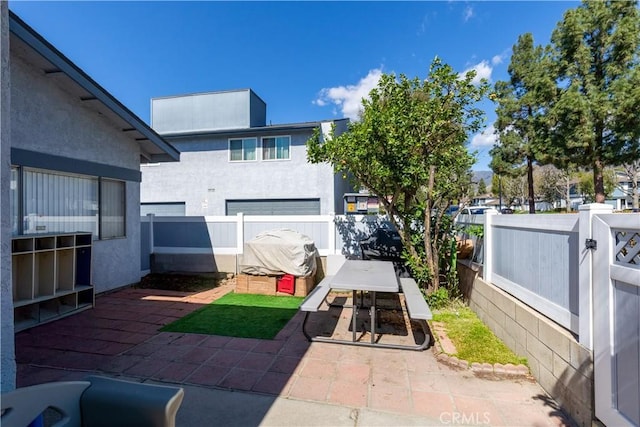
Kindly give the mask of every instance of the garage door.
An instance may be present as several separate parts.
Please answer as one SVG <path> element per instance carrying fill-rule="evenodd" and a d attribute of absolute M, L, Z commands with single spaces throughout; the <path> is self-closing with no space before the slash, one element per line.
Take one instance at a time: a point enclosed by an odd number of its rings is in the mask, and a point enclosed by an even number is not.
<path fill-rule="evenodd" d="M 170 203 L 141 203 L 141 216 L 145 216 L 148 214 L 153 214 L 157 216 L 185 216 L 185 202 L 172 202 Z"/>
<path fill-rule="evenodd" d="M 320 215 L 320 199 L 261 199 L 259 200 L 226 200 L 226 215 L 235 215 L 241 211 L 246 215 Z"/>

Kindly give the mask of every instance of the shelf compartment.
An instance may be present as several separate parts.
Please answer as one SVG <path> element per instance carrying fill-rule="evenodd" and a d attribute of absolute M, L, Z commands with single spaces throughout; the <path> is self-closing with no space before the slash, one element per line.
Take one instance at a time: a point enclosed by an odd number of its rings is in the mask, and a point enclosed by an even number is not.
<path fill-rule="evenodd" d="M 63 290 L 72 290 L 74 286 L 74 275 L 75 271 L 74 264 L 74 249 L 68 248 L 70 249 L 60 249 L 56 251 L 56 293 Z"/>
<path fill-rule="evenodd" d="M 31 304 L 20 307 L 16 307 L 14 311 L 14 327 L 16 332 L 22 330 L 26 329 L 39 323 L 39 313 L 37 304 Z"/>
<path fill-rule="evenodd" d="M 39 318 L 40 322 L 44 322 L 50 320 L 59 316 L 59 310 L 60 302 L 58 298 L 55 298 L 44 301 L 39 304 Z"/>
<path fill-rule="evenodd" d="M 33 285 L 33 253 L 29 253 L 25 254 L 12 255 L 12 275 L 13 297 L 14 301 L 21 300 L 26 300 L 34 298 Z"/>
<path fill-rule="evenodd" d="M 92 243 L 92 235 L 89 233 L 85 234 L 80 234 L 76 235 L 76 246 L 90 246 Z"/>
<path fill-rule="evenodd" d="M 91 285 L 91 247 L 81 247 L 76 249 L 75 277 L 75 285 Z"/>
<path fill-rule="evenodd" d="M 47 251 L 45 252 L 38 252 L 34 254 L 35 258 L 34 267 L 34 297 L 39 297 L 48 295 L 53 296 L 55 288 L 55 279 L 54 275 L 55 269 L 55 255 L 54 251 Z"/>
<path fill-rule="evenodd" d="M 37 251 L 46 250 L 50 250 L 55 249 L 56 242 L 56 238 L 54 236 L 50 236 L 48 237 L 43 237 L 35 238 L 35 250 Z"/>
<path fill-rule="evenodd" d="M 73 294 L 66 295 L 59 298 L 58 299 L 60 303 L 58 308 L 60 316 L 73 311 L 77 309 L 78 305 L 78 295 L 75 293 L 71 293 Z"/>
<path fill-rule="evenodd" d="M 34 241 L 33 238 L 21 238 L 17 239 L 13 238 L 12 241 L 12 254 L 20 253 L 29 252 L 33 251 L 33 245 Z"/>
<path fill-rule="evenodd" d="M 59 248 L 70 248 L 74 246 L 75 244 L 74 240 L 74 235 L 65 235 L 61 236 L 57 236 L 56 239 L 56 247 Z"/>
<path fill-rule="evenodd" d="M 78 289 L 77 298 L 77 308 L 92 306 L 94 305 L 94 288 L 91 286 L 80 286 L 76 288 Z"/>

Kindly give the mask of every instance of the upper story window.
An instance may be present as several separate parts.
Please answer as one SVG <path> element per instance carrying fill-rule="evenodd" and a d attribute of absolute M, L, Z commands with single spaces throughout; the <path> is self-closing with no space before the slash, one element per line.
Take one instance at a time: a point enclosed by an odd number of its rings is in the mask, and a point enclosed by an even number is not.
<path fill-rule="evenodd" d="M 279 136 L 277 137 L 266 137 L 262 138 L 262 147 L 263 153 L 262 160 L 275 160 L 290 159 L 290 136 Z"/>
<path fill-rule="evenodd" d="M 240 139 L 229 139 L 229 161 L 256 161 L 257 139 L 255 138 L 242 138 Z"/>

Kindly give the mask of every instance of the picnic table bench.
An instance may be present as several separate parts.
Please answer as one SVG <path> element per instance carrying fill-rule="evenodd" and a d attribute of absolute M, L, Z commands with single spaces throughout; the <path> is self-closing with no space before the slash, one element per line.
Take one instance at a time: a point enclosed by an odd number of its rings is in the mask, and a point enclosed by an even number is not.
<path fill-rule="evenodd" d="M 333 276 L 325 276 L 323 279 L 307 296 L 300 307 L 300 310 L 306 312 L 317 312 L 320 306 L 326 298 L 331 289 L 330 283 Z"/>

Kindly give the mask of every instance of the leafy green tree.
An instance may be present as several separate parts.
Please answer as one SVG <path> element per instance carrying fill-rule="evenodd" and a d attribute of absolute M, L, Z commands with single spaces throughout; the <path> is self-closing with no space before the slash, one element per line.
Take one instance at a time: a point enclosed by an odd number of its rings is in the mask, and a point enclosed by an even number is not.
<path fill-rule="evenodd" d="M 477 192 L 478 195 L 486 194 L 487 193 L 487 189 L 486 184 L 483 178 L 482 177 L 478 183 Z"/>
<path fill-rule="evenodd" d="M 597 195 L 594 186 L 593 173 L 589 171 L 585 171 L 578 173 L 578 181 L 581 194 L 585 200 L 585 203 L 590 203 L 595 201 Z M 617 181 L 615 172 L 613 168 L 606 168 L 602 171 L 604 190 L 603 201 L 610 195 L 612 194 L 616 187 Z"/>
<path fill-rule="evenodd" d="M 550 113 L 552 136 L 550 147 L 555 164 L 559 166 L 571 165 L 593 171 L 594 202 L 603 203 L 606 195 L 604 169 L 608 166 L 615 166 L 640 157 L 640 70 L 638 66 L 640 39 L 640 19 L 636 1 L 586 0 L 579 7 L 567 11 L 551 37 L 558 72 L 557 77 L 561 90 Z"/>
<path fill-rule="evenodd" d="M 498 81 L 495 85 L 495 93 L 493 98 L 497 103 L 497 119 L 495 125 L 499 137 L 498 142 L 491 151 L 492 159 L 491 166 L 495 173 L 502 175 L 517 176 L 523 173 L 527 175 L 529 213 L 535 213 L 535 197 L 533 173 L 533 165 L 544 157 L 545 138 L 547 126 L 547 119 L 546 115 L 555 91 L 555 83 L 549 71 L 550 66 L 548 49 L 534 45 L 533 36 L 529 33 L 520 36 L 514 46 L 509 69 L 510 81 Z"/>
<path fill-rule="evenodd" d="M 475 104 L 486 94 L 487 82 L 475 87 L 472 81 L 475 73 L 471 72 L 462 77 L 437 59 L 432 64 L 426 79 L 409 79 L 405 76 L 383 75 L 378 84 L 363 102 L 363 110 L 359 121 L 351 123 L 347 131 L 337 136 L 333 133 L 324 139 L 319 129 L 307 143 L 308 160 L 313 163 L 330 162 L 337 172 L 346 173 L 353 176 L 357 184 L 364 186 L 373 194 L 377 195 L 390 219 L 400 233 L 405 249 L 405 257 L 417 281 L 428 291 L 438 289 L 441 256 L 450 245 L 451 234 L 443 225 L 443 217 L 451 201 L 463 196 L 470 186 L 470 168 L 474 160 L 464 145 L 469 135 L 480 130 L 484 114 Z"/>

